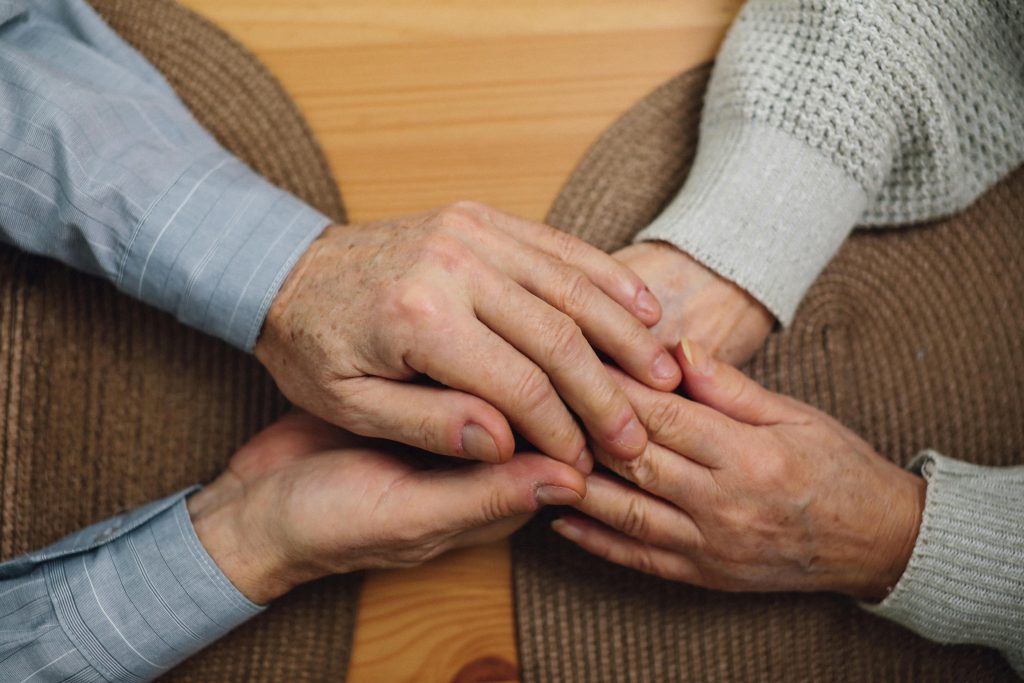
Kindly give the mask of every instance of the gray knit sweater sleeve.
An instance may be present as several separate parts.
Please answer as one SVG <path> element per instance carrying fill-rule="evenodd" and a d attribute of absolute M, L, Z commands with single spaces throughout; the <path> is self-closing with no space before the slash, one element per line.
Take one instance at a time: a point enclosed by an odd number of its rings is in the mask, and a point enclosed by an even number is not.
<path fill-rule="evenodd" d="M 906 570 L 888 597 L 878 605 L 863 605 L 868 610 L 899 623 L 929 639 L 943 643 L 978 644 L 999 649 L 1014 669 L 1024 678 L 1024 466 L 1001 468 L 978 467 L 929 451 L 920 455 L 911 466 L 928 479 L 926 502 L 919 536 Z"/>
<path fill-rule="evenodd" d="M 719 54 L 705 102 L 698 153 L 684 188 L 659 217 L 637 239 L 669 241 L 756 296 L 784 325 L 789 323 L 803 295 L 855 226 L 897 225 L 940 217 L 964 208 L 1024 160 L 1024 2 L 1016 0 L 752 0 L 742 9 Z M 906 572 L 886 601 L 868 608 L 938 642 L 980 644 L 998 648 L 1024 676 L 1024 468 L 980 468 L 928 452 L 916 464 L 928 481 L 926 507 L 918 540 Z"/>
<path fill-rule="evenodd" d="M 697 157 L 682 192 L 637 239 L 669 241 L 751 293 L 788 325 L 801 298 L 855 225 L 891 225 L 931 219 L 961 210 L 1024 159 L 1024 4 L 1018 0 L 751 0 L 741 11 L 720 50 L 706 98 Z"/>

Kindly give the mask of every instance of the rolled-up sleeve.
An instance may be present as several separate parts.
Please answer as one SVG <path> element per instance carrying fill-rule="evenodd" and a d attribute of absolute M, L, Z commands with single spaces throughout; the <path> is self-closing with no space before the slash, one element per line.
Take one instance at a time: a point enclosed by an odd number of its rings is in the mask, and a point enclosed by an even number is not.
<path fill-rule="evenodd" d="M 223 148 L 194 119 L 160 74 L 107 26 L 83 0 L 0 1 L 0 240 L 108 279 L 127 294 L 175 315 L 180 321 L 249 351 L 254 345 L 270 302 L 300 256 L 330 220 L 297 198 L 268 182 Z"/>
<path fill-rule="evenodd" d="M 155 678 L 261 611 L 261 607 L 246 599 L 222 573 L 197 538 L 187 512 L 185 491 L 124 516 L 117 517 L 82 531 L 45 550 L 0 565 L 0 680 L 146 681 Z"/>

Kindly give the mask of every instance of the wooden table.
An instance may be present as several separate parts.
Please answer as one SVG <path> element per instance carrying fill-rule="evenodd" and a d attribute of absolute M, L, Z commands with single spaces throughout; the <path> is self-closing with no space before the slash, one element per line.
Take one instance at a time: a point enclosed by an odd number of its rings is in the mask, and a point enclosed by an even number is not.
<path fill-rule="evenodd" d="M 182 0 L 236 36 L 269 66 L 297 101 L 321 141 L 341 188 L 353 222 L 438 207 L 467 197 L 534 219 L 541 219 L 570 171 L 594 138 L 624 109 L 676 72 L 710 59 L 742 0 L 346 0 Z M 362 593 L 349 683 L 417 681 L 492 681 L 517 677 L 508 546 L 503 543 L 451 554 L 414 570 L 372 572 Z"/>

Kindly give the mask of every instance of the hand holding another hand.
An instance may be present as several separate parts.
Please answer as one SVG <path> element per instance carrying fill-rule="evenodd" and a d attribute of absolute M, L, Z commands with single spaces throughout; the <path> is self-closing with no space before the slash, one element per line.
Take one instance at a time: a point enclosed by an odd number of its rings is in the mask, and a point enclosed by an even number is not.
<path fill-rule="evenodd" d="M 579 501 L 585 491 L 584 477 L 572 467 L 538 454 L 518 454 L 510 462 L 498 464 L 442 462 L 448 467 L 427 467 L 428 454 L 356 437 L 305 413 L 291 413 L 261 432 L 235 454 L 223 475 L 188 499 L 188 507 L 198 538 L 224 573 L 242 593 L 257 603 L 267 603 L 298 585 L 326 575 L 370 568 L 412 566 L 450 549 L 498 540 L 518 528 L 543 504 L 566 505 Z"/>
<path fill-rule="evenodd" d="M 596 443 L 619 457 L 636 457 L 646 445 L 646 436 L 621 389 L 602 366 L 594 348 L 605 352 L 623 369 L 649 386 L 671 391 L 679 382 L 677 364 L 647 328 L 661 316 L 658 302 L 634 273 L 610 256 L 555 228 L 515 218 L 476 203 L 461 203 L 447 209 L 366 225 L 331 226 L 303 255 L 272 304 L 255 351 L 289 400 L 323 418 L 360 435 L 385 438 L 437 453 L 493 462 L 507 461 L 515 448 L 510 423 L 543 453 L 587 471 L 592 464 L 583 431 L 572 415 L 577 414 Z M 442 386 L 411 382 L 424 375 Z"/>
<path fill-rule="evenodd" d="M 714 359 L 697 344 L 686 342 L 678 351 L 686 393 L 694 400 L 645 388 L 621 374 L 617 375 L 649 434 L 650 443 L 641 458 L 625 462 L 596 451 L 597 459 L 624 479 L 596 473 L 588 478 L 588 494 L 576 507 L 589 518 L 568 517 L 555 523 L 555 529 L 587 550 L 609 560 L 674 580 L 728 591 L 836 591 L 869 601 L 883 598 L 901 577 L 915 544 L 924 503 L 925 481 L 878 455 L 866 442 L 820 411 L 787 397 L 769 392 L 733 368 Z"/>

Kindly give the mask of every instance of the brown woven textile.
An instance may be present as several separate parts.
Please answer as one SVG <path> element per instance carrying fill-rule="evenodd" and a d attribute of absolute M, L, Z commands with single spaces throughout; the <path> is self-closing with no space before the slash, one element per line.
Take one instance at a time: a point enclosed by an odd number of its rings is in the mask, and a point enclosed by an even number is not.
<path fill-rule="evenodd" d="M 904 464 L 921 448 L 932 447 L 952 456 L 991 466 L 1024 463 L 1024 169 L 1020 169 L 960 216 L 932 225 L 900 230 L 857 232 L 810 291 L 791 328 L 775 335 L 746 369 L 763 384 L 821 407 L 869 440 L 881 452 Z M 976 647 L 939 647 L 894 624 L 865 613 L 849 600 L 833 595 L 743 595 L 715 593 L 657 579 L 601 562 L 553 535 L 542 518 L 513 539 L 514 582 L 522 675 L 525 682 L 688 681 L 858 681 L 881 680 L 982 681 L 1014 679 L 1012 671 L 996 652 Z M 548 220 L 609 250 L 621 246 L 658 213 L 680 186 L 693 157 L 703 91 L 709 66 L 675 78 L 633 108 L 598 141 L 566 185 Z"/>
<path fill-rule="evenodd" d="M 178 324 L 171 318 L 117 293 L 110 285 L 50 262 L 0 247 L 0 555 L 5 559 L 53 541 L 78 528 L 216 475 L 234 449 L 281 412 L 285 404 L 267 375 L 252 358 Z M 93 4 L 114 28 L 162 70 L 195 114 L 226 146 L 261 173 L 339 221 L 345 220 L 340 195 L 322 154 L 296 107 L 270 73 L 250 54 L 218 28 L 169 0 L 93 0 Z M 356 578 L 336 578 L 313 584 L 277 602 L 270 610 L 168 675 L 169 681 L 340 681 L 347 664 L 354 618 Z"/>

